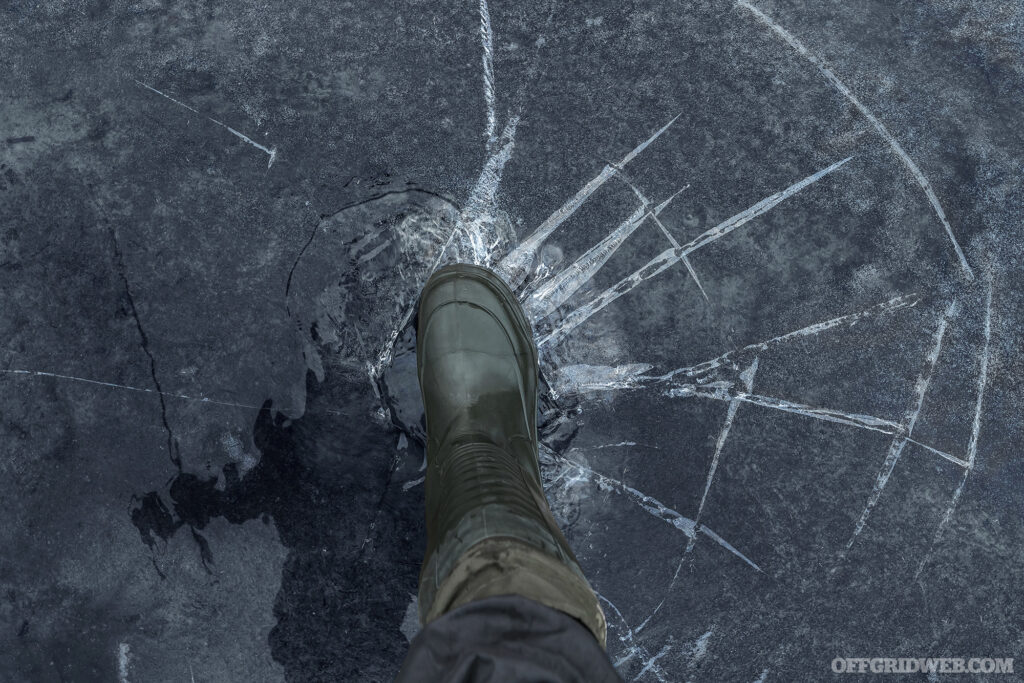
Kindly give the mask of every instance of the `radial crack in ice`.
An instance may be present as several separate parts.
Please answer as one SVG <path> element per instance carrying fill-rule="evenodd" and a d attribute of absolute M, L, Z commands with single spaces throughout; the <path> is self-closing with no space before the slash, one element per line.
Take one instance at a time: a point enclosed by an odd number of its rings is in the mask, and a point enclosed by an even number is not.
<path fill-rule="evenodd" d="M 655 217 L 683 190 L 681 189 L 651 210 L 646 203 L 638 208 L 614 230 L 589 249 L 572 264 L 560 272 L 535 290 L 526 302 L 527 313 L 534 321 L 542 318 L 560 306 L 601 269 L 618 249 L 649 216 Z"/>
<path fill-rule="evenodd" d="M 461 259 L 470 258 L 474 264 L 489 266 L 498 250 L 509 242 L 510 230 L 506 229 L 503 235 L 499 222 L 497 196 L 504 168 L 512 156 L 519 117 L 513 116 L 506 125 L 501 135 L 499 148 L 489 156 L 457 222 L 457 232 L 459 240 L 459 254 Z"/>
<path fill-rule="evenodd" d="M 737 5 L 750 11 L 755 18 L 782 38 L 802 56 L 812 63 L 818 70 L 833 86 L 839 92 L 860 111 L 887 143 L 924 192 L 934 212 L 942 224 L 958 258 L 960 266 L 968 280 L 974 280 L 974 273 L 968 263 L 942 207 L 928 179 L 895 138 L 881 122 L 853 93 L 820 58 L 803 45 L 799 40 L 765 13 L 744 0 L 738 0 Z"/>
<path fill-rule="evenodd" d="M 691 539 L 695 536 L 697 529 L 693 520 L 666 506 L 654 498 L 618 480 L 599 473 L 584 465 L 557 454 L 552 454 L 555 460 L 575 469 L 581 476 L 580 481 L 590 481 L 614 491 L 629 498 L 651 515 L 671 525 Z M 706 534 L 720 545 L 758 571 L 761 571 L 760 567 L 721 537 L 702 524 L 698 530 Z"/>
<path fill-rule="evenodd" d="M 847 157 L 758 202 L 739 213 L 732 216 L 679 248 L 670 248 L 650 261 L 646 265 L 599 294 L 590 301 L 571 312 L 548 334 L 538 341 L 538 347 L 554 342 L 558 343 L 574 329 L 606 306 L 646 281 L 654 277 L 681 260 L 685 256 L 721 238 L 753 219 L 767 212 L 785 200 L 841 167 L 854 157 Z"/>
<path fill-rule="evenodd" d="M 496 133 L 496 99 L 493 60 L 493 33 L 487 0 L 480 0 L 479 6 L 481 43 L 482 47 L 482 60 L 484 87 L 484 95 L 487 111 L 487 123 L 485 134 L 488 140 L 488 150 L 494 144 Z"/>
<path fill-rule="evenodd" d="M 695 525 L 698 529 L 708 493 L 710 489 L 718 466 L 722 451 L 740 404 L 739 399 L 734 399 L 729 403 L 725 420 L 717 441 L 711 464 L 708 473 L 703 493 L 700 500 L 695 518 Z M 752 391 L 754 377 L 758 366 L 758 358 L 754 358 L 753 364 L 740 374 L 748 394 Z M 690 552 L 696 542 L 696 534 L 690 540 L 685 551 Z"/>
<path fill-rule="evenodd" d="M 709 298 L 688 256 L 682 254 L 681 260 L 691 277 L 693 279 L 705 301 L 709 303 Z M 681 246 L 675 239 L 656 215 L 651 215 L 652 219 L 670 243 L 674 249 L 681 249 Z"/>
<path fill-rule="evenodd" d="M 978 441 L 980 435 L 982 411 L 986 384 L 987 384 L 992 325 L 992 307 L 993 285 L 991 273 L 989 274 L 984 327 L 984 344 L 980 353 L 977 386 L 977 395 L 971 433 L 967 451 L 967 463 L 960 482 L 952 497 L 951 501 L 935 533 L 930 548 L 920 563 L 915 573 L 915 580 L 919 577 L 926 564 L 931 557 L 954 513 L 961 497 L 968 477 L 973 470 L 976 460 Z"/>
<path fill-rule="evenodd" d="M 518 115 L 510 116 L 499 139 L 496 135 L 496 97 L 493 62 L 493 32 L 487 0 L 480 0 L 479 9 L 481 24 L 482 62 L 484 74 L 484 95 L 487 112 L 486 136 L 488 157 L 459 217 L 455 226 L 426 275 L 429 277 L 452 252 L 457 252 L 456 259 L 462 261 L 469 260 L 478 265 L 490 266 L 496 254 L 509 247 L 515 235 L 509 226 L 502 235 L 501 219 L 498 215 L 497 196 L 504 168 L 513 153 L 516 130 L 520 119 Z M 374 390 L 380 398 L 378 383 L 384 371 L 392 361 L 396 342 L 413 317 L 416 307 L 415 298 L 397 325 L 388 336 L 374 360 L 367 363 L 367 371 Z M 425 283 L 419 282 L 417 290 Z"/>
<path fill-rule="evenodd" d="M 902 433 L 903 426 L 893 421 L 873 416 L 811 406 L 779 398 L 744 392 L 735 392 L 716 388 L 710 389 L 696 385 L 683 385 L 666 391 L 666 395 L 673 397 L 683 397 L 692 396 L 724 401 L 736 400 L 767 408 L 796 414 L 821 420 L 887 434 Z"/>
<path fill-rule="evenodd" d="M 625 628 L 625 632 L 618 636 L 621 643 L 629 649 L 626 655 L 614 662 L 614 666 L 618 668 L 634 657 L 638 655 L 642 658 L 649 660 L 650 655 L 644 646 L 636 641 L 634 632 L 618 608 L 614 603 L 599 592 L 595 591 L 595 595 L 602 601 L 606 603 L 615 613 Z M 652 669 L 661 683 L 665 682 L 664 671 L 655 663 Z"/>
<path fill-rule="evenodd" d="M 665 395 L 672 397 L 697 397 L 725 401 L 737 400 L 767 408 L 796 414 L 816 419 L 845 425 L 889 435 L 901 435 L 906 442 L 917 445 L 950 461 L 965 466 L 963 461 L 949 454 L 916 440 L 905 434 L 906 425 L 891 420 L 869 415 L 812 406 L 774 397 L 742 392 L 731 393 L 731 386 L 724 390 L 718 387 L 707 388 L 696 385 L 682 385 L 665 391 Z"/>
<path fill-rule="evenodd" d="M 767 212 L 782 202 L 831 173 L 837 170 L 851 160 L 854 156 L 849 156 L 829 166 L 758 202 L 742 212 L 735 215 L 699 236 L 681 248 L 682 254 L 688 254 L 708 244 L 717 240 L 753 219 Z"/>
<path fill-rule="evenodd" d="M 660 385 L 669 385 L 661 391 L 670 398 L 704 398 L 729 402 L 744 402 L 771 409 L 890 435 L 902 435 L 906 442 L 917 445 L 958 465 L 966 466 L 966 462 L 952 455 L 916 440 L 905 434 L 905 425 L 894 421 L 874 416 L 812 406 L 784 399 L 735 390 L 731 382 L 720 381 L 703 384 L 689 383 L 673 379 L 672 374 L 656 377 L 644 375 L 650 364 L 633 363 L 615 367 L 605 366 L 573 365 L 562 368 L 553 376 L 551 386 L 557 395 L 566 395 L 615 390 L 635 390 Z"/>
<path fill-rule="evenodd" d="M 922 299 L 919 294 L 914 293 L 895 297 L 858 312 L 844 315 L 811 324 L 793 331 L 730 351 L 715 358 L 695 365 L 676 369 L 657 379 L 666 380 L 680 374 L 692 377 L 705 374 L 748 354 L 763 352 L 776 345 L 798 338 L 818 335 L 826 331 L 842 326 L 850 327 L 867 318 L 915 306 Z"/>
<path fill-rule="evenodd" d="M 554 399 L 562 395 L 569 395 L 594 391 L 634 388 L 641 386 L 637 381 L 646 378 L 643 374 L 654 367 L 648 363 L 632 363 L 616 366 L 599 366 L 583 364 L 566 365 L 556 370 L 550 382 L 550 389 Z"/>
<path fill-rule="evenodd" d="M 570 199 L 538 226 L 536 230 L 498 263 L 496 269 L 513 288 L 518 287 L 526 279 L 540 245 L 598 189 L 617 172 L 614 166 L 606 164 L 598 175 L 593 178 Z M 632 150 L 617 163 L 618 168 L 625 166 L 643 151 L 663 133 L 678 119 L 679 114 Z"/>
<path fill-rule="evenodd" d="M 454 227 L 431 266 L 425 273 L 428 278 L 449 256 L 449 252 L 457 252 L 460 260 L 471 259 L 476 264 L 489 265 L 495 252 L 507 240 L 499 231 L 497 211 L 497 195 L 504 167 L 511 157 L 519 118 L 513 116 L 506 125 L 501 136 L 501 146 L 489 156 Z M 411 321 L 418 301 L 414 298 L 407 308 L 405 314 L 391 331 L 374 360 L 367 363 L 367 371 L 374 390 L 379 395 L 378 381 L 393 359 L 395 345 L 399 337 Z M 420 281 L 417 285 L 417 292 L 425 283 Z"/>
<path fill-rule="evenodd" d="M 739 405 L 739 400 L 730 401 L 723 427 L 717 440 L 714 454 L 696 516 L 694 526 L 697 531 L 701 530 L 700 520 L 709 490 L 713 480 L 724 444 L 733 424 Z M 695 545 L 697 537 L 696 532 L 689 540 L 685 548 L 685 552 L 681 554 L 675 571 L 665 594 L 671 593 L 674 588 L 687 553 L 691 552 Z M 755 356 L 753 363 L 741 373 L 741 378 L 748 392 L 752 391 L 754 377 L 757 370 L 758 360 Z M 660 610 L 667 599 L 663 598 L 651 613 L 637 628 L 637 632 L 643 629 Z"/>
<path fill-rule="evenodd" d="M 407 308 L 405 314 L 397 325 L 392 329 L 373 362 L 367 362 L 367 369 L 371 384 L 376 394 L 380 397 L 380 393 L 377 384 L 384 371 L 392 361 L 394 353 L 394 348 L 398 338 L 412 320 L 416 310 L 418 300 L 414 299 Z M 428 276 L 435 271 L 445 258 L 448 251 L 460 232 L 460 228 L 457 224 L 439 251 L 437 256 L 431 266 L 426 272 Z M 417 287 L 422 289 L 422 281 Z"/>
<path fill-rule="evenodd" d="M 932 347 L 924 362 L 924 366 L 916 381 L 914 393 L 915 397 L 914 403 L 905 417 L 902 429 L 895 436 L 890 445 L 866 505 L 857 522 L 853 533 L 846 546 L 847 552 L 863 529 L 873 509 L 885 488 L 900 457 L 909 437 L 911 437 L 922 407 L 943 343 L 950 319 L 955 315 L 959 303 L 954 299 L 948 306 L 941 318 L 932 339 Z"/>
<path fill-rule="evenodd" d="M 651 205 L 650 201 L 641 191 L 629 176 L 619 167 L 616 177 L 629 186 L 634 193 L 646 207 Z M 679 249 L 681 246 L 670 233 L 657 215 L 660 211 L 646 214 L 658 227 L 673 248 Z M 709 301 L 706 293 L 688 257 L 683 256 L 682 261 L 691 276 L 698 287 L 705 301 Z M 666 204 L 678 194 L 684 190 L 690 188 L 687 184 L 668 199 L 665 203 Z"/>
<path fill-rule="evenodd" d="M 551 387 L 557 396 L 608 390 L 644 388 L 667 382 L 680 374 L 690 378 L 705 375 L 724 366 L 732 365 L 735 360 L 751 354 L 763 352 L 777 345 L 802 337 L 814 336 L 842 326 L 850 327 L 867 318 L 915 306 L 922 299 L 918 293 L 898 296 L 861 311 L 810 324 L 799 329 L 730 351 L 717 357 L 692 366 L 678 368 L 659 376 L 644 375 L 654 366 L 644 363 L 631 363 L 614 367 L 579 364 L 563 366 L 557 369 L 551 380 Z"/>

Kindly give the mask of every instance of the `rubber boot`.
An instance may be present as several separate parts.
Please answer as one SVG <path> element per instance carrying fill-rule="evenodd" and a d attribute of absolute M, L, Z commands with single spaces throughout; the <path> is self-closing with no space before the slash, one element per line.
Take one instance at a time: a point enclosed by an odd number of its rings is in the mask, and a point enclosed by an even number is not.
<path fill-rule="evenodd" d="M 513 293 L 497 274 L 480 266 L 458 264 L 436 271 L 425 285 L 420 299 L 417 328 L 417 367 L 426 419 L 427 444 L 426 513 L 428 543 L 419 585 L 420 618 L 424 624 L 469 601 L 505 594 L 519 594 L 575 617 L 605 646 L 606 622 L 597 598 L 552 515 L 543 492 L 539 468 L 536 420 L 538 361 L 531 326 Z"/>

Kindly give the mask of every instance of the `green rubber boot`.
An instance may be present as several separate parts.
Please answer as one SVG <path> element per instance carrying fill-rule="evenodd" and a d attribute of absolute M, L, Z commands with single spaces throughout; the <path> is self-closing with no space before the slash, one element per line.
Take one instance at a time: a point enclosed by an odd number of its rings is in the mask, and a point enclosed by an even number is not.
<path fill-rule="evenodd" d="M 419 611 L 424 624 L 467 602 L 497 595 L 518 594 L 564 612 L 581 621 L 605 647 L 606 623 L 599 603 L 555 521 L 544 496 L 539 468 L 536 420 L 538 361 L 531 326 L 516 298 L 499 276 L 480 265 L 456 264 L 434 272 L 421 293 L 417 331 L 417 366 L 427 425 L 426 513 L 428 544 L 419 584 Z"/>

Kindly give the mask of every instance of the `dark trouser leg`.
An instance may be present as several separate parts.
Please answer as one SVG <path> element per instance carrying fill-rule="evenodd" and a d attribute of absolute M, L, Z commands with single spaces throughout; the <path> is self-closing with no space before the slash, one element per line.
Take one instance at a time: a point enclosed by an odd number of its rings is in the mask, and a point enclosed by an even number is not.
<path fill-rule="evenodd" d="M 518 595 L 507 595 L 473 601 L 449 612 L 432 622 L 417 635 L 397 679 L 398 683 L 455 683 L 542 681 L 553 683 L 608 683 L 621 681 L 593 634 L 579 622 L 564 613 Z"/>

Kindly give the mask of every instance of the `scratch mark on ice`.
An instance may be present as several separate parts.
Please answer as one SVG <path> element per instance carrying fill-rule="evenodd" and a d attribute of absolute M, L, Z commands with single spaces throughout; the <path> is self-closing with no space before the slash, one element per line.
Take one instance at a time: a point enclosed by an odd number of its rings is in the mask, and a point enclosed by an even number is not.
<path fill-rule="evenodd" d="M 883 491 L 900 458 L 908 437 L 912 436 L 913 430 L 921 410 L 928 387 L 942 347 L 944 337 L 950 320 L 956 313 L 959 303 L 954 299 L 948 306 L 939 323 L 934 335 L 932 348 L 925 360 L 925 364 L 915 384 L 915 401 L 911 410 L 905 417 L 905 426 L 896 435 L 890 445 L 867 503 L 846 546 L 847 551 L 851 548 L 856 538 L 860 534 Z"/>
<path fill-rule="evenodd" d="M 120 642 L 118 650 L 118 677 L 119 683 L 128 683 L 128 678 L 130 662 L 131 658 L 130 647 L 127 642 Z"/>
<path fill-rule="evenodd" d="M 184 108 L 197 114 L 202 115 L 199 111 L 188 105 L 174 98 L 169 95 L 150 86 L 136 79 L 133 79 L 135 83 L 159 95 Z"/>
<path fill-rule="evenodd" d="M 203 116 L 215 124 L 224 128 L 234 135 L 242 140 L 266 153 L 269 157 L 267 167 L 270 168 L 276 158 L 277 151 L 276 148 L 269 148 L 254 141 L 242 133 L 228 125 L 214 118 L 207 116 L 190 106 L 136 79 L 133 79 L 135 83 L 159 95 L 184 108 L 192 112 Z"/>
<path fill-rule="evenodd" d="M 537 251 L 541 244 L 599 188 L 617 172 L 614 166 L 606 164 L 598 175 L 592 179 L 564 204 L 541 223 L 533 233 L 522 242 L 498 264 L 498 271 L 514 288 L 523 282 L 533 262 Z M 643 151 L 663 133 L 679 118 L 678 114 L 650 137 L 641 143 L 622 158 L 616 165 L 620 168 L 625 166 Z"/>
<path fill-rule="evenodd" d="M 0 373 L 15 375 L 54 378 L 119 389 L 144 393 L 158 394 L 170 398 L 174 398 L 207 404 L 260 410 L 263 406 L 216 400 L 205 397 L 158 391 L 154 389 L 144 388 L 72 376 L 49 372 L 19 369 L 0 369 Z M 340 411 L 329 410 L 325 411 L 334 414 L 344 414 Z"/>
<path fill-rule="evenodd" d="M 547 335 L 538 342 L 538 347 L 552 342 L 558 343 L 572 330 L 608 305 L 644 282 L 654 277 L 681 260 L 681 258 L 721 238 L 753 219 L 769 211 L 780 203 L 844 165 L 854 157 L 847 157 L 760 201 L 720 223 L 680 248 L 670 248 L 627 277 L 570 313 Z"/>
<path fill-rule="evenodd" d="M 812 63 L 818 70 L 833 86 L 839 92 L 860 111 L 887 143 L 924 192 L 936 215 L 943 226 L 952 244 L 964 273 L 968 280 L 974 280 L 974 274 L 954 234 L 943 209 L 929 181 L 920 169 L 885 126 L 853 93 L 820 58 L 803 45 L 800 41 L 766 14 L 745 0 L 738 0 L 737 5 L 750 11 L 755 18 L 783 39 L 802 56 Z"/>
<path fill-rule="evenodd" d="M 992 277 L 990 273 L 986 300 L 986 310 L 984 328 L 984 344 L 980 356 L 980 365 L 977 383 L 977 395 L 971 434 L 968 446 L 967 457 L 967 464 L 960 482 L 938 527 L 929 550 L 920 563 L 915 575 L 915 580 L 919 577 L 924 568 L 934 551 L 954 513 L 961 497 L 968 477 L 975 465 L 978 441 L 980 434 L 982 409 L 987 378 L 990 353 L 993 287 Z"/>

